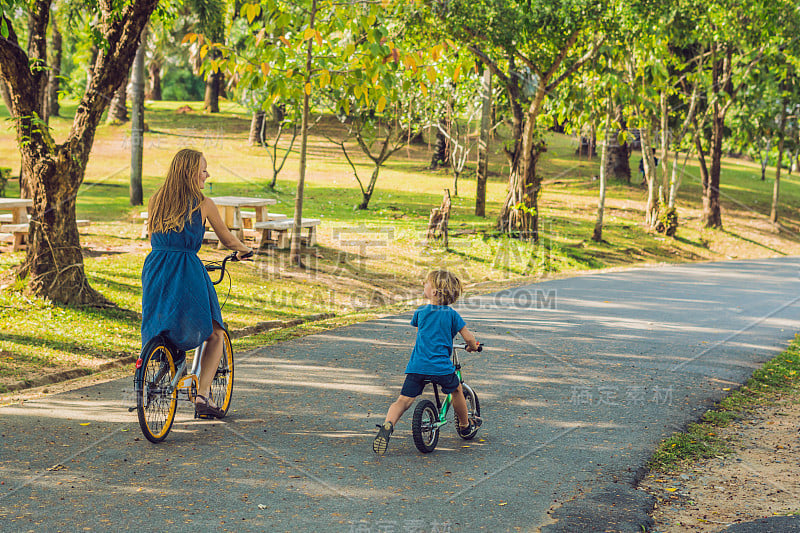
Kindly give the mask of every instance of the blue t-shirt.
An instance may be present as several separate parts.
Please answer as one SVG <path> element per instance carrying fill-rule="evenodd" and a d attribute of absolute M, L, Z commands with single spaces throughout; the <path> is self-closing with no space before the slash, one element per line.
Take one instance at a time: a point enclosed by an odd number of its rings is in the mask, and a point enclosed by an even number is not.
<path fill-rule="evenodd" d="M 467 325 L 459 314 L 449 306 L 428 304 L 420 307 L 415 311 L 410 324 L 418 328 L 415 346 L 405 372 L 429 375 L 447 375 L 453 373 L 455 369 L 450 358 L 454 336 Z"/>

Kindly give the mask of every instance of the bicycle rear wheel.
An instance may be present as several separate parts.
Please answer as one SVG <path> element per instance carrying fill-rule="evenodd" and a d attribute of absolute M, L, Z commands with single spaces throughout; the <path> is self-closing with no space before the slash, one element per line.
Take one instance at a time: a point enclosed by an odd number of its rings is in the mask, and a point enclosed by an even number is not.
<path fill-rule="evenodd" d="M 232 348 L 229 336 L 227 331 L 223 329 L 224 334 L 223 347 L 223 353 L 217 368 L 211 387 L 211 400 L 226 414 L 231 404 L 234 378 L 234 365 Z"/>
<path fill-rule="evenodd" d="M 143 433 L 148 440 L 155 443 L 163 441 L 170 431 L 175 415 L 177 403 L 177 390 L 168 391 L 169 385 L 176 372 L 174 355 L 169 347 L 163 342 L 156 342 L 148 345 L 148 349 L 142 359 L 141 372 L 141 381 L 135 386 L 138 420 Z"/>
<path fill-rule="evenodd" d="M 462 383 L 462 389 L 466 400 L 469 418 L 480 418 L 480 404 L 476 393 L 466 384 Z M 467 435 L 462 435 L 459 431 L 459 423 L 457 414 L 455 414 L 455 429 L 458 436 L 465 440 L 470 440 L 474 438 L 479 430 L 477 426 L 474 431 Z"/>
<path fill-rule="evenodd" d="M 434 451 L 438 442 L 439 434 L 439 428 L 435 426 L 439 420 L 439 414 L 435 404 L 429 400 L 422 400 L 417 405 L 414 412 L 412 422 L 412 431 L 415 445 L 420 452 L 427 453 Z"/>

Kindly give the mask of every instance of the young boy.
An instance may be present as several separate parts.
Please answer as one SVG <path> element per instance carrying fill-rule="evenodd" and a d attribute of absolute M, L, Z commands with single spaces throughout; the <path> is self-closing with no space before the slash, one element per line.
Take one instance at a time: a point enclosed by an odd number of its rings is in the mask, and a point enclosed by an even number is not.
<path fill-rule="evenodd" d="M 477 351 L 478 344 L 462 318 L 450 305 L 456 301 L 462 292 L 462 285 L 459 279 L 448 271 L 439 270 L 429 273 L 425 281 L 423 294 L 431 303 L 416 309 L 410 324 L 418 329 L 415 345 L 406 369 L 406 378 L 398 399 L 390 406 L 385 420 L 373 442 L 373 452 L 384 455 L 395 425 L 404 412 L 413 404 L 415 398 L 423 391 L 426 380 L 438 384 L 446 395 L 452 393 L 452 403 L 458 418 L 460 434 L 467 435 L 481 425 L 481 419 L 468 419 L 468 407 L 461 386 L 450 357 L 455 333 L 460 333 L 467 345 L 467 351 Z"/>

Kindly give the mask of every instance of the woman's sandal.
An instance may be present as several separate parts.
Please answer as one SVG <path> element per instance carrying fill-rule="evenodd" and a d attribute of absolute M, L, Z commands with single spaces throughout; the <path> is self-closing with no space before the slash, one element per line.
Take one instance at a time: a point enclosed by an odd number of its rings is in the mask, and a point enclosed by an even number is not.
<path fill-rule="evenodd" d="M 209 404 L 209 399 L 202 395 L 197 394 L 195 398 L 195 413 L 196 417 L 205 419 L 214 418 L 222 418 L 225 416 L 225 412 L 218 407 Z M 198 402 L 200 399 L 202 403 Z"/>

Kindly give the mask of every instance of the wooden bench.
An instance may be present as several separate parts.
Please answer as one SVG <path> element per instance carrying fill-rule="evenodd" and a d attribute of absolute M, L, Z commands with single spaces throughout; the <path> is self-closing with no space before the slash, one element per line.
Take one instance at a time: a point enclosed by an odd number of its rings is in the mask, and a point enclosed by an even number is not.
<path fill-rule="evenodd" d="M 256 211 L 241 211 L 241 214 L 243 229 L 253 229 L 253 224 L 257 222 L 256 219 Z M 276 213 L 266 213 L 266 221 L 279 220 L 286 219 L 288 215 Z"/>
<path fill-rule="evenodd" d="M 287 248 L 291 245 L 290 236 L 290 231 L 293 229 L 294 219 L 288 219 L 264 221 L 266 222 L 255 222 L 253 228 L 261 231 L 261 236 L 259 244 L 259 248 L 264 248 L 269 244 L 273 244 L 278 248 Z M 316 246 L 316 234 L 315 227 L 321 223 L 321 219 L 303 218 L 301 224 L 301 242 L 309 246 Z M 307 237 L 302 237 L 302 229 L 308 229 L 308 233 Z M 277 234 L 273 239 L 272 232 Z"/>
<path fill-rule="evenodd" d="M 28 223 L 23 223 L 21 224 L 0 224 L 0 242 L 8 242 L 13 243 L 13 251 L 17 251 L 25 248 L 26 247 L 30 224 Z M 86 219 L 79 219 L 75 221 L 78 227 L 85 227 L 90 226 L 91 222 Z"/>
<path fill-rule="evenodd" d="M 2 214 L 0 217 L 0 224 L 8 225 L 13 223 L 13 215 L 9 214 Z M 84 227 L 90 225 L 90 221 L 86 219 L 77 219 L 76 222 L 78 227 Z M 28 215 L 28 221 L 30 221 L 30 215 Z"/>
<path fill-rule="evenodd" d="M 149 237 L 148 228 L 148 213 L 149 212 L 145 211 L 139 213 L 139 217 L 144 220 L 143 221 L 143 225 L 142 229 L 141 238 L 146 239 Z"/>
<path fill-rule="evenodd" d="M 13 251 L 17 251 L 25 248 L 29 227 L 28 222 L 23 224 L 6 224 L 0 225 L 0 240 L 13 243 Z"/>

